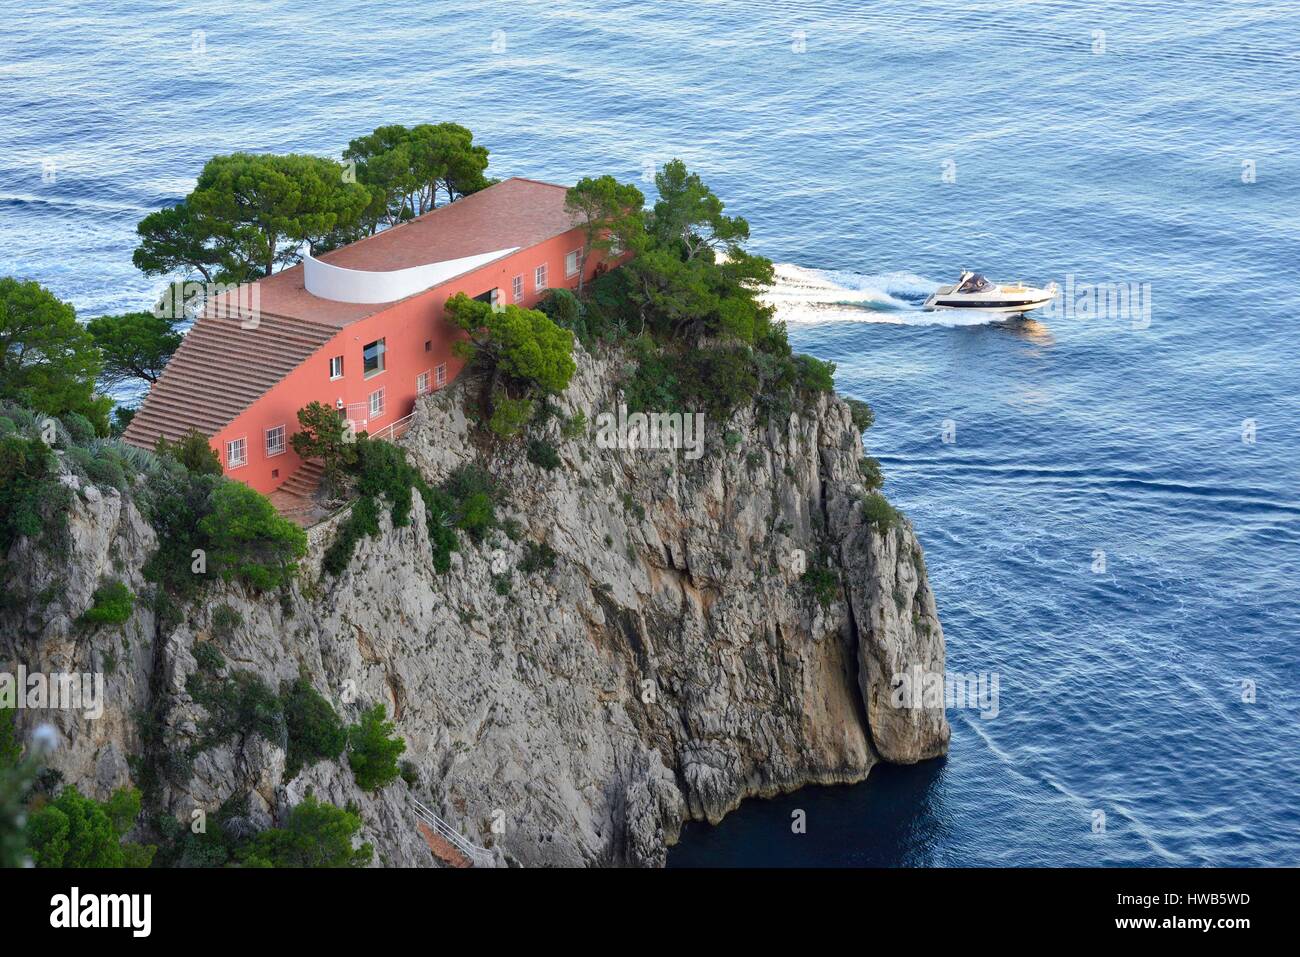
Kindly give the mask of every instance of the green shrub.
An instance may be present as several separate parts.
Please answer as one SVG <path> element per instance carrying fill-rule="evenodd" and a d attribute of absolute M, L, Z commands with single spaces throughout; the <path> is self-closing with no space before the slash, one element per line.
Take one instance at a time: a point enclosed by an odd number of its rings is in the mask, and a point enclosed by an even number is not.
<path fill-rule="evenodd" d="M 227 604 L 223 603 L 217 606 L 212 612 L 212 626 L 213 632 L 217 637 L 228 638 L 243 624 L 243 618 L 239 611 Z"/>
<path fill-rule="evenodd" d="M 18 764 L 22 754 L 22 746 L 16 729 L 16 710 L 11 707 L 0 707 L 0 775 L 13 768 Z"/>
<path fill-rule="evenodd" d="M 366 843 L 354 850 L 351 842 L 361 827 L 361 819 L 355 807 L 341 809 L 308 795 L 302 802 L 291 810 L 284 827 L 269 828 L 257 834 L 238 854 L 242 864 L 251 867 L 303 868 L 339 868 L 364 867 L 373 859 L 373 845 Z"/>
<path fill-rule="evenodd" d="M 379 535 L 379 498 L 389 501 L 394 528 L 409 525 L 412 505 L 411 489 L 419 493 L 425 506 L 426 520 L 434 566 L 440 573 L 449 570 L 451 553 L 457 546 L 455 532 L 460 504 L 452 494 L 430 487 L 416 468 L 407 461 L 405 450 L 391 443 L 373 440 L 363 436 L 357 440 L 352 467 L 356 475 L 357 490 L 360 496 L 347 518 L 340 526 L 323 557 L 321 568 L 335 576 L 347 569 L 360 538 Z"/>
<path fill-rule="evenodd" d="M 288 742 L 285 771 L 285 780 L 291 780 L 304 767 L 320 761 L 337 759 L 342 753 L 347 740 L 347 733 L 341 720 L 329 702 L 317 692 L 306 678 L 300 677 L 297 681 L 283 684 L 281 690 Z"/>
<path fill-rule="evenodd" d="M 96 624 L 122 624 L 131 617 L 136 597 L 123 582 L 113 581 L 99 587 L 94 591 L 94 603 L 82 616 L 83 621 Z"/>
<path fill-rule="evenodd" d="M 223 470 L 219 456 L 210 443 L 208 438 L 196 429 L 192 429 L 176 442 L 170 442 L 163 436 L 159 437 L 154 448 L 159 456 L 168 456 L 183 465 L 189 472 L 199 475 L 221 475 Z"/>
<path fill-rule="evenodd" d="M 255 590 L 264 590 L 286 584 L 297 570 L 297 560 L 307 553 L 307 539 L 303 529 L 281 517 L 267 498 L 239 482 L 225 481 L 212 492 L 211 512 L 199 521 L 199 527 L 210 543 L 208 558 L 210 569 L 228 581 L 237 580 Z"/>
<path fill-rule="evenodd" d="M 884 483 L 884 478 L 879 461 L 875 457 L 865 456 L 859 462 L 859 470 L 867 491 L 872 492 L 881 488 Z"/>
<path fill-rule="evenodd" d="M 500 438 L 509 439 L 519 434 L 534 414 L 534 402 L 528 398 L 514 399 L 510 398 L 503 393 L 498 393 L 493 399 L 493 411 L 488 424 L 489 429 Z"/>
<path fill-rule="evenodd" d="M 87 417 L 77 412 L 70 412 L 62 415 L 60 421 L 75 443 L 83 444 L 95 438 L 96 431 L 94 426 Z"/>
<path fill-rule="evenodd" d="M 489 531 L 497 526 L 495 507 L 499 492 L 497 485 L 492 476 L 479 466 L 471 464 L 460 467 L 448 477 L 441 488 L 451 518 L 456 527 L 464 531 L 476 543 L 481 543 Z"/>
<path fill-rule="evenodd" d="M 225 480 L 217 476 L 196 473 L 174 464 L 153 480 L 147 496 L 142 502 L 146 515 L 157 533 L 158 549 L 145 564 L 145 577 L 158 584 L 175 598 L 184 599 L 194 596 L 214 570 L 204 560 L 202 565 L 196 565 L 196 550 L 205 556 L 210 547 L 208 536 L 202 531 L 201 522 L 210 513 L 213 491 Z"/>
<path fill-rule="evenodd" d="M 529 441 L 527 448 L 527 457 L 529 462 L 546 470 L 553 470 L 561 466 L 561 460 L 558 452 L 553 445 L 543 439 L 535 438 Z"/>
<path fill-rule="evenodd" d="M 156 848 L 152 846 L 124 844 L 122 838 L 133 826 L 139 815 L 141 804 L 140 791 L 124 788 L 117 791 L 104 803 L 82 795 L 77 788 L 71 786 L 64 789 L 57 799 L 32 814 L 27 821 L 26 836 L 31 859 L 36 866 L 51 868 L 103 868 L 148 867 Z"/>
<path fill-rule="evenodd" d="M 800 579 L 811 593 L 824 608 L 829 607 L 836 599 L 840 592 L 840 582 L 839 577 L 831 568 L 819 564 L 809 566 Z"/>
<path fill-rule="evenodd" d="M 528 574 L 553 568 L 556 562 L 557 554 L 548 544 L 528 541 L 524 545 L 525 554 L 518 567 L 520 571 Z"/>
<path fill-rule="evenodd" d="M 242 737 L 256 733 L 278 746 L 286 747 L 284 706 L 278 695 L 257 675 L 250 671 L 236 671 L 224 676 L 209 666 L 213 660 L 207 650 L 199 668 L 187 678 L 186 689 L 193 700 L 207 711 L 208 718 L 200 723 L 198 740 L 191 753 L 222 745 L 238 735 Z M 198 661 L 199 649 L 212 648 L 207 642 L 196 645 L 195 654 Z"/>
<path fill-rule="evenodd" d="M 536 308 L 548 316 L 555 324 L 572 332 L 576 338 L 589 348 L 592 339 L 584 318 L 584 308 L 581 302 L 570 290 L 563 288 L 551 288 L 538 303 Z"/>
<path fill-rule="evenodd" d="M 834 379 L 835 363 L 821 360 L 809 355 L 801 354 L 794 357 L 801 387 L 814 392 L 832 392 L 834 388 Z"/>
<path fill-rule="evenodd" d="M 382 703 L 378 703 L 362 714 L 360 722 L 348 728 L 348 759 L 358 786 L 367 791 L 377 790 L 393 782 L 400 774 L 397 761 L 407 746 L 401 737 L 390 737 L 396 727 L 386 719 L 386 712 Z"/>
<path fill-rule="evenodd" d="M 850 398 L 844 400 L 850 409 L 852 421 L 855 428 L 860 434 L 870 429 L 874 422 L 874 412 L 866 402 Z"/>
<path fill-rule="evenodd" d="M 579 409 L 561 425 L 561 433 L 563 438 L 571 440 L 585 435 L 588 423 L 586 413 Z"/>
<path fill-rule="evenodd" d="M 890 503 L 878 492 L 871 492 L 863 497 L 863 512 L 865 520 L 875 525 L 880 534 L 885 534 L 891 528 L 898 523 L 900 516 Z"/>
<path fill-rule="evenodd" d="M 71 503 L 71 491 L 58 483 L 54 455 L 40 439 L 9 435 L 0 440 L 0 557 L 19 538 L 37 538 L 44 529 L 43 505 L 65 506 Z M 64 508 L 55 513 L 65 522 Z M 52 486 L 62 489 L 62 493 L 52 490 Z"/>
<path fill-rule="evenodd" d="M 213 643 L 205 641 L 196 643 L 192 650 L 193 655 L 200 670 L 210 675 L 217 675 L 225 665 L 225 660 L 223 654 Z"/>

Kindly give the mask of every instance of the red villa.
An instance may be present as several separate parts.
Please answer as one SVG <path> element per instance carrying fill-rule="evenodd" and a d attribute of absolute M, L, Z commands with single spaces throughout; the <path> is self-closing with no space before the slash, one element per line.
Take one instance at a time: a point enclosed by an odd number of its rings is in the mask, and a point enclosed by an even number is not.
<path fill-rule="evenodd" d="M 361 431 L 379 432 L 411 413 L 416 396 L 441 388 L 455 378 L 463 364 L 451 351 L 460 332 L 442 320 L 444 302 L 457 292 L 505 304 L 534 305 L 547 288 L 577 285 L 583 235 L 564 205 L 566 187 L 513 177 L 393 228 L 260 280 L 255 291 L 258 308 L 254 321 L 206 313 L 196 321 L 125 432 L 126 442 L 151 450 L 160 436 L 174 441 L 194 428 L 210 438 L 228 475 L 268 494 L 292 476 L 302 463 L 287 441 L 297 428 L 296 411 L 313 400 L 334 406 Z M 591 257 L 587 278 L 596 270 L 598 257 Z"/>

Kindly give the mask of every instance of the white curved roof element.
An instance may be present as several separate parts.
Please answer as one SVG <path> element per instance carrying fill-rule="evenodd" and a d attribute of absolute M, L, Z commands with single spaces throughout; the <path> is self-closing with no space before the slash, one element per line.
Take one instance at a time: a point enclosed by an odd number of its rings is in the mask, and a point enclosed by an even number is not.
<path fill-rule="evenodd" d="M 372 271 L 346 268 L 332 265 L 303 252 L 304 286 L 309 293 L 320 298 L 341 302 L 370 304 L 393 302 L 425 290 L 516 251 L 518 246 L 486 253 L 390 271 Z"/>

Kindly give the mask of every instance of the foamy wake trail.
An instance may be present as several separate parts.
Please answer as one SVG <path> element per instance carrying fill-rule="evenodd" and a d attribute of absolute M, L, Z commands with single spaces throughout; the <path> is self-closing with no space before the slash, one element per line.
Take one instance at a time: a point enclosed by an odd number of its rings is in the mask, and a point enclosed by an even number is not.
<path fill-rule="evenodd" d="M 761 297 L 776 307 L 778 319 L 791 323 L 817 323 L 837 321 L 873 322 L 915 325 L 974 325 L 988 322 L 995 318 L 987 313 L 977 315 L 946 312 L 925 312 L 921 307 L 924 301 L 941 283 L 903 271 L 872 275 L 843 270 L 821 270 L 789 264 L 775 264 L 775 284 Z"/>

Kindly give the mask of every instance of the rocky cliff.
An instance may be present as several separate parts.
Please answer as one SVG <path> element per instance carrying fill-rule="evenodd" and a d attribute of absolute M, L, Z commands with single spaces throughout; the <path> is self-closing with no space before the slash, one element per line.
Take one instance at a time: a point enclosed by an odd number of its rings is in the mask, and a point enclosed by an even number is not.
<path fill-rule="evenodd" d="M 284 594 L 252 598 L 236 586 L 211 588 L 179 625 L 164 624 L 144 601 L 121 628 L 76 625 L 98 582 L 112 576 L 145 594 L 142 566 L 155 547 L 154 533 L 128 497 L 82 485 L 70 515 L 71 557 L 57 561 L 21 543 L 9 559 L 44 603 L 10 601 L 0 613 L 0 660 L 37 670 L 105 672 L 107 699 L 104 716 L 94 721 L 74 712 L 24 713 L 21 723 L 49 719 L 62 730 L 63 745 L 51 758 L 66 780 L 99 797 L 135 778 L 137 768 L 193 741 L 205 712 L 185 691 L 199 642 L 215 642 L 232 668 L 253 670 L 275 685 L 303 673 L 350 720 L 369 702 L 386 702 L 418 777 L 365 795 L 344 762 L 320 762 L 285 782 L 283 748 L 254 733 L 205 751 L 180 772 L 162 776 L 161 806 L 184 821 L 195 806 L 211 812 L 231 795 L 250 794 L 249 816 L 258 827 L 278 819 L 309 790 L 337 804 L 357 802 L 380 864 L 425 865 L 434 862 L 415 825 L 410 798 L 418 797 L 503 865 L 660 865 L 687 817 L 716 821 L 746 798 L 865 778 L 875 761 L 912 762 L 945 753 L 949 731 L 941 709 L 892 707 L 888 679 L 911 666 L 942 673 L 945 646 L 919 545 L 906 522 L 881 523 L 864 518 L 859 462 L 863 448 L 845 403 L 828 394 L 786 421 L 761 424 L 745 409 L 724 425 L 708 422 L 703 457 L 691 462 L 679 451 L 598 448 L 589 430 L 569 438 L 550 425 L 562 464 L 551 470 L 531 464 L 516 445 L 486 444 L 466 416 L 460 383 L 424 399 L 402 445 L 432 482 L 473 460 L 496 476 L 505 492 L 499 514 L 515 521 L 480 545 L 463 542 L 445 575 L 434 570 L 419 495 L 412 524 L 363 539 L 344 574 L 321 577 L 319 560 L 338 520 L 315 527 L 301 580 Z M 595 358 L 578 350 L 578 374 L 560 402 L 565 413 L 616 410 L 619 357 Z M 556 557 L 550 568 L 520 569 L 530 542 L 548 544 Z M 820 598 L 802 577 L 804 567 L 821 562 L 833 577 Z M 236 611 L 214 627 L 217 607 Z"/>

